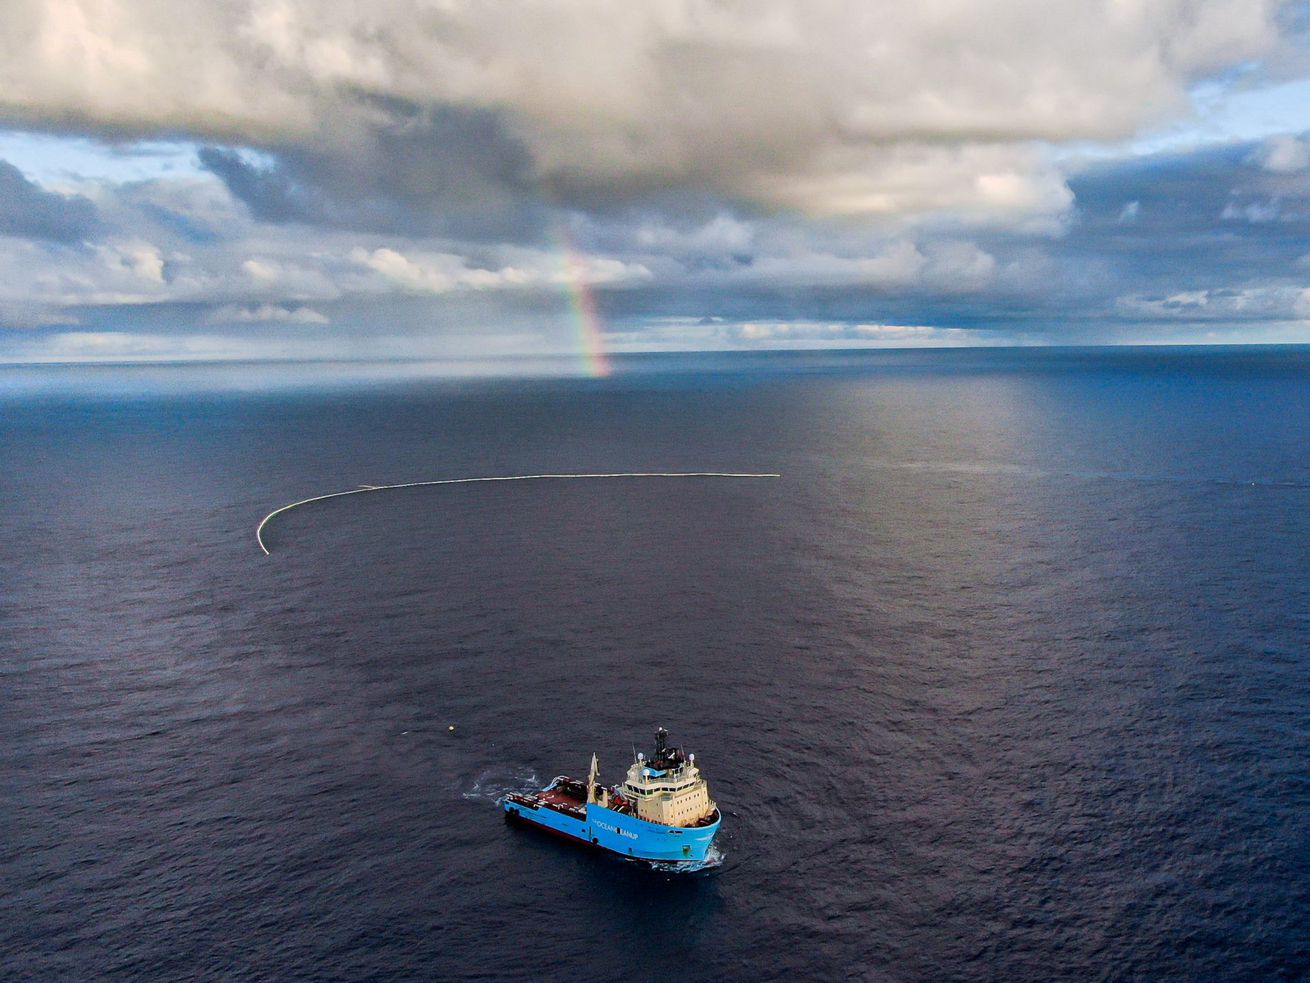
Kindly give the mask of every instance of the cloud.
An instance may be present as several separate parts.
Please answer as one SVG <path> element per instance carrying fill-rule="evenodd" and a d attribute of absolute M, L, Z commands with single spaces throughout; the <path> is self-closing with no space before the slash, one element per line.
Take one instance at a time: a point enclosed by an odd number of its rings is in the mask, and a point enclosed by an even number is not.
<path fill-rule="evenodd" d="M 815 215 L 893 218 L 945 214 L 973 223 L 1007 221 L 1030 216 L 1058 216 L 1072 203 L 1072 197 L 1058 168 L 1028 145 L 970 142 L 941 144 L 909 143 L 837 150 L 809 172 L 752 175 L 746 187 L 745 197 L 787 206 Z"/>
<path fill-rule="evenodd" d="M 1271 172 L 1262 165 L 1258 145 L 1233 144 L 1193 151 L 1098 163 L 1070 177 L 1070 186 L 1076 197 L 1076 217 L 1065 236 L 1052 241 L 1043 249 L 1048 261 L 1069 268 L 1059 279 L 1064 289 L 1092 288 L 1095 292 L 1165 297 L 1190 291 L 1224 288 L 1242 289 L 1304 275 L 1294 266 L 1310 238 L 1310 187 L 1293 175 Z M 1122 221 L 1125 201 L 1138 203 L 1132 221 Z"/>
<path fill-rule="evenodd" d="M 1108 325 L 1230 320 L 1253 323 L 1294 316 L 1293 294 L 1305 287 L 1304 243 L 1310 240 L 1310 189 L 1265 168 L 1255 145 L 1090 164 L 1068 178 L 1076 203 L 1057 235 L 960 221 L 894 226 L 748 210 L 715 199 L 584 212 L 557 208 L 552 222 L 567 230 L 575 248 L 401 234 L 363 233 L 331 226 L 259 220 L 215 174 L 203 173 L 121 185 L 86 183 L 78 188 L 95 205 L 107 231 L 86 247 L 12 237 L 0 240 L 0 304 L 11 326 L 46 327 L 73 322 L 97 328 L 138 324 L 143 332 L 203 333 L 207 324 L 228 323 L 263 332 L 295 329 L 321 317 L 367 348 L 394 321 L 416 332 L 436 322 L 439 303 L 444 332 L 460 320 L 491 326 L 469 344 L 495 345 L 496 332 L 550 331 L 575 281 L 590 283 L 600 316 L 625 338 L 649 324 L 652 339 L 668 336 L 670 317 L 682 325 L 717 317 L 720 324 L 839 324 L 847 341 L 853 324 L 904 324 L 1009 334 L 1092 339 Z M 1236 210 L 1278 201 L 1277 222 L 1254 222 Z M 1132 221 L 1124 221 L 1125 202 L 1138 204 Z M 242 154 L 245 164 L 263 166 L 260 156 Z M 1287 232 L 1273 237 L 1264 230 L 1273 223 Z"/>
<path fill-rule="evenodd" d="M 900 345 L 925 345 L 955 343 L 967 340 L 967 332 L 955 328 L 920 325 L 851 323 L 830 323 L 799 321 L 787 322 L 767 322 L 751 321 L 728 326 L 726 331 L 738 340 L 753 343 L 763 342 L 780 347 L 817 345 L 828 346 L 833 342 L 876 344 L 880 347 Z"/>
<path fill-rule="evenodd" d="M 909 240 L 898 240 L 877 248 L 869 254 L 844 255 L 814 248 L 763 255 L 756 258 L 740 273 L 741 279 L 771 283 L 787 283 L 813 285 L 861 284 L 884 287 L 904 286 L 918 282 L 928 261 L 915 243 Z"/>
<path fill-rule="evenodd" d="M 600 1 L 226 0 L 12 0 L 0 46 L 0 124 L 25 125 L 48 134 L 76 134 L 80 155 L 132 153 L 143 138 L 170 139 L 168 163 L 142 174 L 96 167 L 0 168 L 0 322 L 42 336 L 74 324 L 90 352 L 101 335 L 216 339 L 260 351 L 344 351 L 503 350 L 569 342 L 569 291 L 585 283 L 612 342 L 626 347 L 957 343 L 966 338 L 1090 340 L 1281 322 L 1303 317 L 1310 221 L 1309 138 L 1301 133 L 1145 154 L 1132 137 L 1190 114 L 1199 81 L 1226 90 L 1263 84 L 1274 63 L 1289 71 L 1296 32 L 1282 7 L 1259 0 L 1008 0 L 983 6 L 931 0 L 916 5 L 685 0 L 623 6 Z"/>
<path fill-rule="evenodd" d="M 306 221 L 323 217 L 318 214 L 325 207 L 315 199 L 314 190 L 300 186 L 275 162 L 252 162 L 237 151 L 216 147 L 203 147 L 198 154 L 200 163 L 224 182 L 233 195 L 245 203 L 256 218 L 271 222 Z"/>
<path fill-rule="evenodd" d="M 602 0 L 533 0 L 527 3 L 306 0 L 215 3 L 185 0 L 11 0 L 0 48 L 0 117 L 17 124 L 74 126 L 120 135 L 187 133 L 222 144 L 262 147 L 275 161 L 262 169 L 220 148 L 206 152 L 207 164 L 263 219 L 325 222 L 343 227 L 472 231 L 484 223 L 529 230 L 525 189 L 544 189 L 556 200 L 587 208 L 678 187 L 697 187 L 737 201 L 830 214 L 900 217 L 958 208 L 989 221 L 1000 215 L 1060 212 L 1070 203 L 1056 170 L 1030 147 L 1035 142 L 1123 138 L 1185 110 L 1190 83 L 1279 50 L 1277 7 L 1271 0 L 1146 0 L 1136 3 L 1018 0 L 982 6 L 935 0 L 912 5 L 769 1 L 746 5 L 700 0 L 619 6 Z M 476 201 L 475 215 L 460 207 L 461 195 Z"/>
<path fill-rule="evenodd" d="M 407 255 L 388 247 L 371 250 L 356 248 L 350 254 L 354 262 L 378 274 L 386 282 L 411 292 L 438 295 L 457 290 L 485 290 L 549 285 L 570 286 L 574 280 L 582 280 L 590 284 L 615 284 L 648 278 L 651 273 L 643 266 L 607 258 L 591 257 L 580 259 L 516 250 L 520 263 L 497 268 L 472 266 L 466 257 L 448 253 L 421 252 Z"/>
<path fill-rule="evenodd" d="M 151 362 L 181 360 L 213 361 L 251 358 L 284 358 L 296 350 L 281 340 L 205 334 L 178 335 L 174 333 L 106 330 L 85 330 L 81 331 L 60 331 L 35 337 L 25 337 L 20 351 L 24 361 L 41 362 L 83 361 L 90 362 Z"/>
<path fill-rule="evenodd" d="M 714 318 L 674 318 L 662 319 L 646 326 L 640 331 L 611 331 L 606 334 L 606 343 L 617 351 L 637 351 L 671 349 L 716 350 L 749 349 L 789 349 L 935 347 L 965 344 L 996 344 L 1011 340 L 1001 336 L 992 337 L 951 327 L 906 324 L 763 319 L 736 321 Z"/>
<path fill-rule="evenodd" d="M 1301 172 L 1310 167 L 1310 138 L 1283 134 L 1267 139 L 1257 152 L 1257 158 L 1266 170 L 1279 174 L 1287 174 Z"/>
<path fill-rule="evenodd" d="M 0 160 L 0 235 L 5 235 L 63 243 L 77 243 L 93 236 L 100 230 L 100 224 L 95 206 L 84 197 L 73 195 L 68 196 L 46 191 L 27 179 L 20 170 L 8 162 Z"/>
<path fill-rule="evenodd" d="M 1119 306 L 1134 315 L 1151 319 L 1168 320 L 1237 322 L 1242 321 L 1285 321 L 1308 317 L 1310 311 L 1307 301 L 1310 290 L 1288 285 L 1182 291 L 1168 296 L 1128 296 L 1119 299 Z"/>
<path fill-rule="evenodd" d="M 739 253 L 751 247 L 754 234 L 753 225 L 726 211 L 720 211 L 707 221 L 687 228 L 679 228 L 662 215 L 646 215 L 639 218 L 630 240 L 640 248 L 656 250 L 666 255 L 685 257 L 705 255 L 711 256 L 729 253 Z"/>
<path fill-rule="evenodd" d="M 59 308 L 20 300 L 0 300 L 0 329 L 18 331 L 81 324 L 81 319 L 76 315 Z"/>
<path fill-rule="evenodd" d="M 273 304 L 251 305 L 225 305 L 211 312 L 208 319 L 211 323 L 226 324 L 256 323 L 309 324 L 321 325 L 330 323 L 328 318 L 312 308 L 305 306 L 292 307 Z"/>
<path fill-rule="evenodd" d="M 334 142 L 323 145 L 280 144 L 259 155 L 218 146 L 202 147 L 199 153 L 200 164 L 220 178 L 257 219 L 416 235 L 444 234 L 483 239 L 532 237 L 540 231 L 545 213 L 534 197 L 531 155 L 496 112 L 475 108 L 443 106 L 425 108 L 395 99 L 370 101 L 372 111 L 357 139 L 344 146 Z"/>
<path fill-rule="evenodd" d="M 527 281 L 529 275 L 516 268 L 508 267 L 499 271 L 470 269 L 461 257 L 450 254 L 429 254 L 411 258 L 391 248 L 381 248 L 370 251 L 361 248 L 352 252 L 352 258 L 361 265 L 379 274 L 383 279 L 404 289 L 419 293 L 442 294 L 461 287 L 482 288 L 507 284 L 521 284 Z"/>

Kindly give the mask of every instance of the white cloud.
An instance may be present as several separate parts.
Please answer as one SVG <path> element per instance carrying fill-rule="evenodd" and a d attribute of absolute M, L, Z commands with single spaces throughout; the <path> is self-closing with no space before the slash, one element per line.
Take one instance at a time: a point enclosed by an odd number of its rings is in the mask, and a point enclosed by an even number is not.
<path fill-rule="evenodd" d="M 927 347 L 951 347 L 1005 343 L 1011 340 L 1001 335 L 949 327 L 910 324 L 762 319 L 738 320 L 668 317 L 647 322 L 638 330 L 612 330 L 605 333 L 606 344 L 611 350 L 625 352 L 676 350 L 805 349 Z"/>
<path fill-rule="evenodd" d="M 150 243 L 138 241 L 130 241 L 96 247 L 96 251 L 104 265 L 112 270 L 126 270 L 139 280 L 145 281 L 152 285 L 163 285 L 164 258 L 157 246 Z"/>
<path fill-rule="evenodd" d="M 81 320 L 78 316 L 60 308 L 20 301 L 8 300 L 0 300 L 0 329 L 25 330 L 59 326 L 69 326 L 81 324 Z"/>
<path fill-rule="evenodd" d="M 708 221 L 689 229 L 677 229 L 662 218 L 647 218 L 640 223 L 632 235 L 632 240 L 638 248 L 658 251 L 666 255 L 682 256 L 706 253 L 719 254 L 745 250 L 752 245 L 755 233 L 752 224 L 726 213 L 719 213 Z"/>
<path fill-rule="evenodd" d="M 757 259 L 748 267 L 736 273 L 735 277 L 745 282 L 789 283 L 815 285 L 865 284 L 885 287 L 911 285 L 919 280 L 927 260 L 913 241 L 899 240 L 884 245 L 869 254 L 838 254 L 811 247 L 766 254 Z"/>
<path fill-rule="evenodd" d="M 1132 315 L 1165 321 L 1173 320 L 1196 321 L 1274 321 L 1310 316 L 1310 289 L 1278 285 L 1231 289 L 1203 289 L 1182 291 L 1163 297 L 1128 296 L 1119 299 L 1118 305 L 1121 310 Z"/>
<path fill-rule="evenodd" d="M 887 219 L 947 213 L 967 222 L 1013 221 L 1017 217 L 1062 214 L 1072 202 L 1072 197 L 1057 166 L 1029 146 L 998 143 L 945 143 L 937 144 L 903 143 L 862 148 L 842 147 L 831 152 L 817 166 L 807 170 L 757 174 L 748 178 L 746 193 L 821 216 L 863 216 Z"/>
<path fill-rule="evenodd" d="M 418 260 L 412 259 L 391 248 L 380 248 L 370 251 L 359 248 L 352 253 L 352 259 L 381 275 L 385 279 L 406 289 L 427 293 L 445 293 L 459 285 L 459 275 L 466 270 L 460 258 L 449 254 L 429 255 Z"/>
<path fill-rule="evenodd" d="M 212 334 L 184 334 L 105 330 L 84 330 L 59 332 L 24 338 L 23 343 L 11 350 L 19 361 L 32 363 L 76 361 L 83 362 L 151 362 L 181 360 L 208 361 L 259 358 L 274 359 L 306 354 L 304 350 L 277 338 L 257 338 Z"/>
<path fill-rule="evenodd" d="M 614 284 L 648 278 L 651 274 L 644 266 L 606 257 L 583 257 L 559 255 L 524 249 L 508 250 L 516 255 L 519 262 L 492 268 L 472 267 L 466 257 L 450 253 L 416 251 L 408 254 L 387 246 L 369 250 L 358 246 L 349 255 L 353 262 L 378 274 L 383 283 L 417 293 L 441 295 L 457 290 L 486 290 L 532 286 L 567 285 L 579 279 L 591 284 Z"/>
<path fill-rule="evenodd" d="M 343 294 L 335 279 L 335 264 L 331 255 L 318 251 L 307 251 L 303 254 L 275 258 L 267 254 L 246 259 L 240 263 L 241 278 L 232 285 L 232 291 L 284 301 L 322 301 L 335 300 Z M 289 251 L 294 248 L 289 242 L 266 242 L 265 246 L 270 250 Z"/>
<path fill-rule="evenodd" d="M 1282 212 L 1281 203 L 1276 199 L 1254 201 L 1241 205 L 1234 201 L 1228 202 L 1221 213 L 1220 218 L 1227 220 L 1239 219 L 1255 224 L 1270 222 L 1278 220 Z"/>
<path fill-rule="evenodd" d="M 756 320 L 726 326 L 726 334 L 739 342 L 755 347 L 800 348 L 863 347 L 930 347 L 987 344 L 989 339 L 986 335 L 957 328 L 926 325 L 903 324 L 796 321 L 762 321 Z"/>
<path fill-rule="evenodd" d="M 210 313 L 208 320 L 212 323 L 265 323 L 272 322 L 290 324 L 329 324 L 329 319 L 318 311 L 306 306 L 290 307 L 272 304 L 260 304 L 256 305 L 225 305 Z"/>
<path fill-rule="evenodd" d="M 984 288 L 994 279 L 997 264 L 995 258 L 972 242 L 944 241 L 934 245 L 930 252 L 930 259 L 925 272 L 925 279 L 936 289 L 945 293 L 966 292 Z"/>
<path fill-rule="evenodd" d="M 112 240 L 91 248 L 62 248 L 11 238 L 0 238 L 0 305 L 35 308 L 52 312 L 71 305 L 86 304 L 147 304 L 166 299 L 171 288 L 165 281 L 166 256 L 156 245 L 136 239 Z"/>
<path fill-rule="evenodd" d="M 1265 140 L 1258 153 L 1258 158 L 1263 167 L 1270 172 L 1281 174 L 1299 173 L 1310 167 L 1310 138 L 1287 135 L 1278 135 Z"/>
<path fill-rule="evenodd" d="M 636 5 L 597 0 L 532 0 L 528 2 L 380 0 L 364 5 L 346 0 L 9 0 L 0 48 L 0 113 L 15 121 L 60 119 L 139 133 L 189 133 L 269 146 L 293 142 L 339 153 L 356 153 L 375 131 L 405 125 L 386 105 L 457 106 L 498 112 L 530 152 L 537 178 L 556 187 L 595 189 L 703 184 L 724 193 L 825 214 L 902 215 L 957 208 L 981 217 L 1061 211 L 1069 201 L 1058 172 L 1029 149 L 1030 142 L 1122 138 L 1187 110 L 1187 87 L 1196 79 L 1273 52 L 1278 42 L 1272 0 L 1061 0 L 1019 0 L 982 4 L 932 0 L 914 4 L 769 1 L 743 5 L 691 0 Z"/>

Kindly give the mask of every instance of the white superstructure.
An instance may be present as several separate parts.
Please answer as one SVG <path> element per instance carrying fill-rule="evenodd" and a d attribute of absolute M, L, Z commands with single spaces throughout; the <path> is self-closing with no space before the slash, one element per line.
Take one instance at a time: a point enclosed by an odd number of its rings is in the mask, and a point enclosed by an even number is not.
<path fill-rule="evenodd" d="M 656 757 L 648 762 L 640 753 L 629 769 L 625 782 L 616 790 L 630 803 L 639 818 L 664 825 L 683 827 L 695 826 L 715 812 L 716 807 L 708 792 L 708 785 L 695 764 L 695 755 L 683 756 L 680 751 L 668 748 L 665 742 L 665 732 L 661 728 L 657 733 Z"/>

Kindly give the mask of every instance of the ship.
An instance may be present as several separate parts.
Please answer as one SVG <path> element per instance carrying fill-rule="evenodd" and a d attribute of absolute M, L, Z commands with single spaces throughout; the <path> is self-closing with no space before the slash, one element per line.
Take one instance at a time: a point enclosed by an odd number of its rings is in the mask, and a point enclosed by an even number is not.
<path fill-rule="evenodd" d="M 528 824 L 588 846 L 634 860 L 655 863 L 706 864 L 722 818 L 693 755 L 669 745 L 667 732 L 661 727 L 656 731 L 654 756 L 636 753 L 623 783 L 607 788 L 599 783 L 599 759 L 593 754 L 587 781 L 559 775 L 539 792 L 507 794 L 503 804 L 507 820 Z"/>

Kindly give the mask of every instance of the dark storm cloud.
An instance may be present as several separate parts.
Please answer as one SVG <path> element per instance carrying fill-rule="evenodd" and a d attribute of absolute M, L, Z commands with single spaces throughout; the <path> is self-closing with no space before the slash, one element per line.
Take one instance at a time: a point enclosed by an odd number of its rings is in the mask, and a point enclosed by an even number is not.
<path fill-rule="evenodd" d="M 1249 143 L 1098 165 L 1070 180 L 1077 208 L 1068 236 L 1047 245 L 1047 261 L 1060 270 L 1071 295 L 1089 299 L 1092 313 L 1114 318 L 1150 320 L 1158 316 L 1241 321 L 1279 320 L 1304 315 L 1297 297 L 1310 278 L 1306 257 L 1310 247 L 1310 169 L 1277 172 L 1268 168 L 1267 146 Z M 1063 293 L 1058 287 L 1045 293 L 1048 299 L 1058 302 Z"/>
<path fill-rule="evenodd" d="M 1259 145 L 1241 144 L 1192 153 L 1169 155 L 1099 166 L 1070 181 L 1077 203 L 1077 220 L 1065 251 L 1121 260 L 1123 276 L 1138 280 L 1165 279 L 1178 284 L 1208 285 L 1216 279 L 1265 278 L 1297 274 L 1296 262 L 1310 249 L 1310 172 L 1274 173 L 1261 166 Z"/>
<path fill-rule="evenodd" d="M 261 220 L 275 223 L 293 221 L 314 223 L 324 221 L 325 205 L 316 200 L 315 190 L 298 184 L 293 176 L 294 168 L 280 162 L 266 166 L 251 162 L 236 151 L 219 147 L 203 147 L 198 154 L 200 164 L 223 181 L 231 192 L 247 206 L 253 215 Z"/>
<path fill-rule="evenodd" d="M 99 230 L 100 224 L 96 208 L 92 202 L 81 196 L 66 196 L 46 191 L 26 178 L 20 170 L 6 161 L 0 161 L 0 234 L 59 243 L 76 243 L 92 236 Z"/>
<path fill-rule="evenodd" d="M 1177 320 L 1243 322 L 1291 320 L 1307 316 L 1302 292 L 1310 280 L 1310 163 L 1300 167 L 1300 152 L 1273 156 L 1268 144 L 1246 143 L 1095 164 L 1069 178 L 1075 204 L 1060 235 L 1039 235 L 1011 230 L 936 227 L 913 232 L 913 247 L 923 262 L 900 279 L 848 276 L 842 281 L 758 276 L 752 270 L 778 260 L 780 243 L 792 243 L 785 260 L 801 271 L 819 249 L 856 261 L 882 248 L 836 229 L 810 226 L 800 235 L 782 219 L 736 216 L 754 229 L 750 243 L 713 243 L 691 237 L 678 249 L 678 265 L 687 278 L 674 289 L 664 282 L 598 291 L 601 313 L 616 322 L 709 316 L 738 321 L 756 318 L 887 322 L 979 328 L 1017 328 L 1051 338 L 1086 337 L 1100 327 Z M 971 284 L 952 283 L 950 270 L 933 276 L 934 254 L 961 248 L 960 241 L 989 259 L 987 274 Z M 599 237 L 610 250 L 620 250 L 623 228 L 615 225 Z"/>
<path fill-rule="evenodd" d="M 394 99 L 369 101 L 387 118 L 349 151 L 291 146 L 273 148 L 262 162 L 233 150 L 211 146 L 200 150 L 200 164 L 221 179 L 258 219 L 274 223 L 295 222 L 339 228 L 410 235 L 450 235 L 473 240 L 533 238 L 540 230 L 544 209 L 534 196 L 533 163 L 530 154 L 495 112 L 449 106 L 421 109 Z"/>

